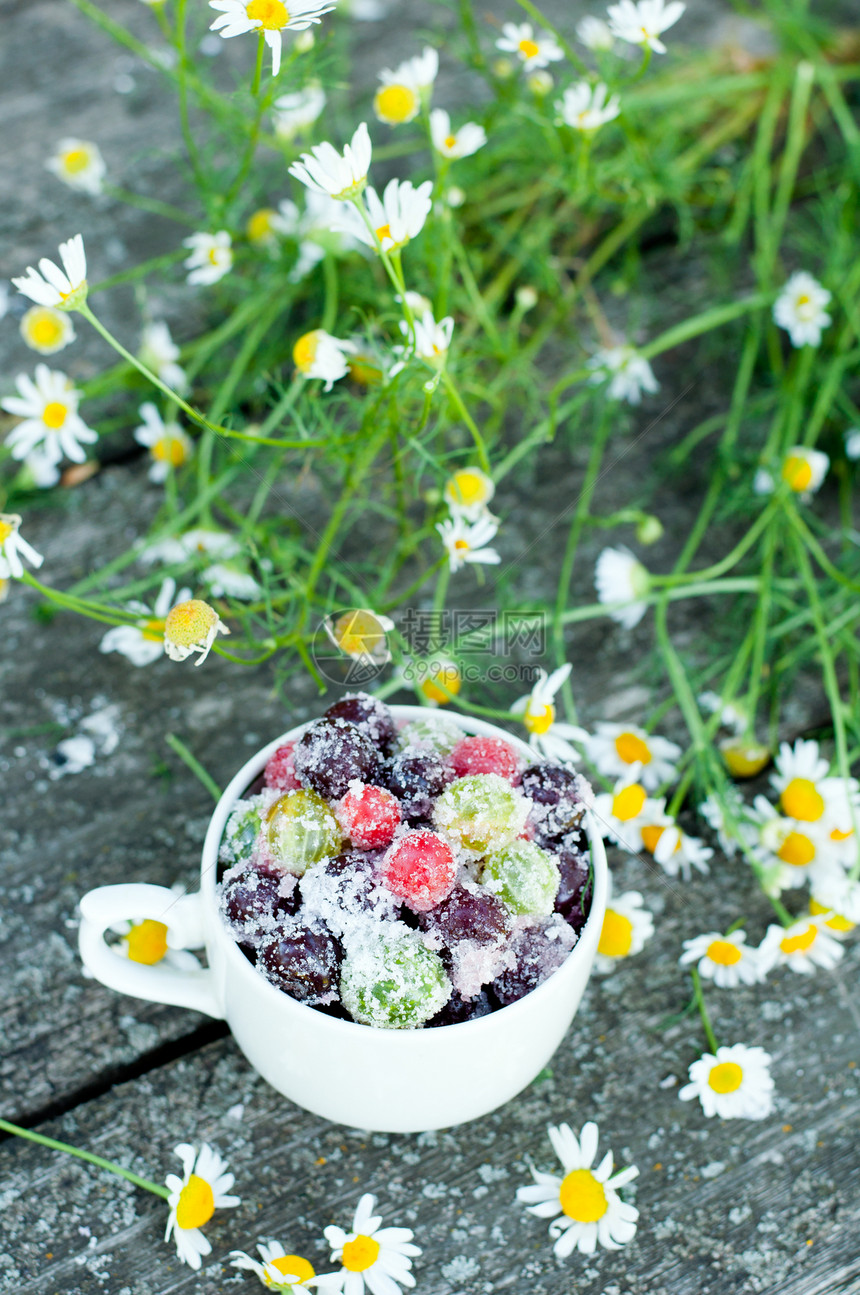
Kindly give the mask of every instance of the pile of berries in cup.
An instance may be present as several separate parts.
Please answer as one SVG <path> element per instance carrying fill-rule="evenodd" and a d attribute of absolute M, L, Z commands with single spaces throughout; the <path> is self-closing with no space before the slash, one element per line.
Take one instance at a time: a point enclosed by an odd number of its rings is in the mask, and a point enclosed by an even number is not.
<path fill-rule="evenodd" d="M 332 1015 L 379 1028 L 408 1029 L 461 1023 L 507 1006 L 537 987 L 561 965 L 574 945 L 590 910 L 591 876 L 582 821 L 592 793 L 582 776 L 564 763 L 528 762 L 501 737 L 471 736 L 451 720 L 433 715 L 398 728 L 388 707 L 365 693 L 339 699 L 295 741 L 280 746 L 229 817 L 220 851 L 219 903 L 223 918 L 246 956 L 269 982 L 298 1001 Z"/>

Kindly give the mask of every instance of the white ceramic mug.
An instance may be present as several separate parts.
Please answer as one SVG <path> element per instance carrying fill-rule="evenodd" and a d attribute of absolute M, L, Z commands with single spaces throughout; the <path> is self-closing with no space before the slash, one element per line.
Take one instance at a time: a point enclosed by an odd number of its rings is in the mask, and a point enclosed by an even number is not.
<path fill-rule="evenodd" d="M 478 1019 L 427 1030 L 382 1030 L 335 1018 L 296 1001 L 270 984 L 244 956 L 219 914 L 216 891 L 218 852 L 224 828 L 232 809 L 281 743 L 298 738 L 307 726 L 303 725 L 269 743 L 246 763 L 224 791 L 211 819 L 203 848 L 200 892 L 179 898 L 163 887 L 139 884 L 108 885 L 89 892 L 81 901 L 80 954 L 86 966 L 102 984 L 140 998 L 188 1007 L 226 1021 L 250 1064 L 278 1091 L 311 1112 L 351 1127 L 383 1132 L 414 1132 L 447 1127 L 487 1114 L 517 1094 L 535 1078 L 557 1049 L 579 1005 L 598 945 L 607 897 L 607 868 L 603 842 L 596 832 L 590 836 L 594 883 L 589 916 L 569 957 L 545 982 L 517 1002 Z M 105 943 L 104 932 L 126 919 L 165 921 L 170 948 L 205 948 L 209 967 L 193 970 L 170 967 L 170 959 L 149 967 L 129 960 Z M 491 724 L 457 715 L 445 715 L 469 733 L 504 738 L 531 760 L 535 754 L 527 745 Z M 392 706 L 395 720 L 428 719 L 425 707 Z"/>

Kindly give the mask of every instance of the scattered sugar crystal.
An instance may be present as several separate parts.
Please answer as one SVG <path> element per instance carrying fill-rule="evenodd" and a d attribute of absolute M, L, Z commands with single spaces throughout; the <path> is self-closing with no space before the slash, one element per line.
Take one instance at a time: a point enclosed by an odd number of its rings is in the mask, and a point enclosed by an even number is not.
<path fill-rule="evenodd" d="M 384 887 L 375 882 L 373 867 L 375 857 L 353 852 L 330 861 L 324 861 L 309 868 L 300 881 L 303 906 L 309 917 L 316 918 L 327 926 L 335 935 L 343 937 L 357 926 L 361 927 L 370 919 L 378 922 L 393 921 L 397 913 L 397 903 L 393 895 Z"/>
<path fill-rule="evenodd" d="M 463 738 L 464 732 L 455 722 L 442 718 L 433 721 L 417 720 L 409 722 L 399 731 L 398 740 L 401 750 L 432 751 L 444 757 L 450 754 Z"/>
<path fill-rule="evenodd" d="M 350 933 L 345 940 L 346 954 L 341 971 L 341 995 L 344 1006 L 357 1021 L 382 1028 L 413 1028 L 421 1025 L 437 1013 L 450 998 L 451 987 L 440 958 L 423 945 L 418 933 L 398 922 L 383 925 L 368 923 Z"/>

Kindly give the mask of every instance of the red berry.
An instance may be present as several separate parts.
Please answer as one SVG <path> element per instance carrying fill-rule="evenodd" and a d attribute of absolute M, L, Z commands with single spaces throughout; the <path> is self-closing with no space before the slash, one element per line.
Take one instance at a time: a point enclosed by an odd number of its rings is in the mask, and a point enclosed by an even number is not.
<path fill-rule="evenodd" d="M 514 749 L 500 738 L 472 736 L 463 739 L 455 748 L 451 755 L 450 759 L 457 777 L 494 773 L 510 781 L 514 780 L 519 768 L 519 758 Z"/>
<path fill-rule="evenodd" d="M 270 758 L 266 765 L 264 774 L 266 786 L 281 791 L 288 791 L 300 789 L 301 784 L 295 773 L 293 759 L 295 742 L 287 742 L 278 748 Z"/>
<path fill-rule="evenodd" d="M 371 785 L 353 784 L 342 800 L 339 813 L 341 824 L 355 846 L 368 849 L 383 847 L 390 843 L 401 818 L 399 802 L 387 789 Z"/>
<path fill-rule="evenodd" d="M 414 912 L 427 912 L 447 897 L 453 888 L 456 876 L 456 865 L 452 851 L 440 837 L 431 831 L 422 830 L 408 833 L 391 847 L 382 862 L 381 868 L 383 879 L 389 890 L 403 900 Z"/>

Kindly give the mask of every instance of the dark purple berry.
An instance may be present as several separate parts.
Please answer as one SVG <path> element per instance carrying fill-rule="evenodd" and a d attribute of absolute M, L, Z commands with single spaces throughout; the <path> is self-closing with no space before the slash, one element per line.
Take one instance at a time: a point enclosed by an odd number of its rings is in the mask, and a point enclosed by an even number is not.
<path fill-rule="evenodd" d="M 367 783 L 377 783 L 379 753 L 365 732 L 343 719 L 323 719 L 311 726 L 297 743 L 294 752 L 294 768 L 303 785 L 310 788 L 329 800 L 340 799 L 346 792 L 351 781 L 356 780 Z"/>
<path fill-rule="evenodd" d="M 529 819 L 534 831 L 534 838 L 539 844 L 544 845 L 544 839 L 562 835 L 578 828 L 585 814 L 585 805 L 579 793 L 579 775 L 571 768 L 561 764 L 539 763 L 530 766 L 523 772 L 521 780 L 522 792 L 534 803 Z"/>
<path fill-rule="evenodd" d="M 389 754 L 394 744 L 397 733 L 396 726 L 390 710 L 384 703 L 366 693 L 345 696 L 328 708 L 324 714 L 325 719 L 343 719 L 353 724 L 368 735 L 376 747 L 384 754 Z"/>
<path fill-rule="evenodd" d="M 486 993 L 482 992 L 472 999 L 464 999 L 458 993 L 453 993 L 447 1004 L 432 1018 L 427 1022 L 425 1028 L 432 1028 L 452 1024 L 457 1024 L 488 1015 L 493 1009 Z"/>
<path fill-rule="evenodd" d="M 564 848 L 554 853 L 561 879 L 555 902 L 555 910 L 564 914 L 579 897 L 589 878 L 589 862 L 587 856 L 569 848 Z"/>
<path fill-rule="evenodd" d="M 286 897 L 281 892 L 281 876 L 259 868 L 242 866 L 227 871 L 221 886 L 221 909 L 226 920 L 238 936 L 253 939 L 271 931 L 275 920 L 296 911 L 297 903 L 293 896 Z"/>
<path fill-rule="evenodd" d="M 412 822 L 417 819 L 431 819 L 434 800 L 454 778 L 453 770 L 432 753 L 408 751 L 395 759 L 388 772 L 385 784 L 400 800 L 402 817 Z"/>
<path fill-rule="evenodd" d="M 511 920 L 508 908 L 502 901 L 488 891 L 471 891 L 461 884 L 456 884 L 450 894 L 431 910 L 421 916 L 422 929 L 438 932 L 445 944 L 450 945 L 463 941 L 471 941 L 479 944 L 496 943 L 510 931 Z"/>
<path fill-rule="evenodd" d="M 271 983 L 297 1000 L 312 1006 L 334 1002 L 337 996 L 338 949 L 334 939 L 326 932 L 309 929 L 296 921 L 284 924 L 282 930 L 268 937 L 260 946 L 258 951 L 257 966 Z"/>
<path fill-rule="evenodd" d="M 518 932 L 511 944 L 513 965 L 501 973 L 492 983 L 490 988 L 491 994 L 499 1006 L 506 1006 L 522 998 L 549 977 L 565 960 L 576 937 L 557 917 L 540 926 L 527 927 Z M 566 939 L 561 933 L 566 931 Z"/>

